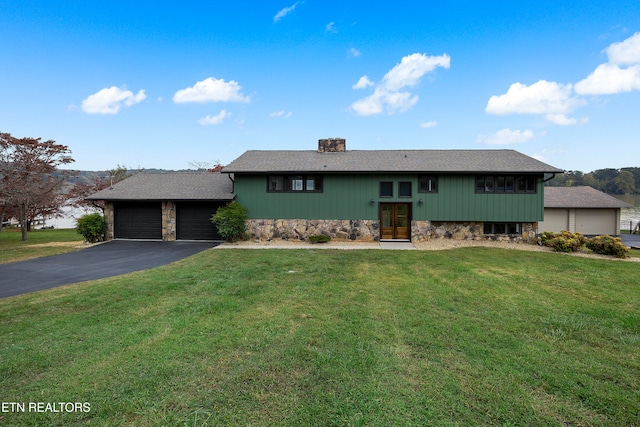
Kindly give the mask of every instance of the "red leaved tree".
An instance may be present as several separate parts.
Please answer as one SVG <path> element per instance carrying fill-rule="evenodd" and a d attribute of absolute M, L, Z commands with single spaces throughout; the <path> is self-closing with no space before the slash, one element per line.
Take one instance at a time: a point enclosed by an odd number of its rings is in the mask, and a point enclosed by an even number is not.
<path fill-rule="evenodd" d="M 117 167 L 108 171 L 105 175 L 93 177 L 89 182 L 76 183 L 67 194 L 67 203 L 74 207 L 81 208 L 95 208 L 100 209 L 104 215 L 104 201 L 85 200 L 87 197 L 97 192 L 110 187 L 114 184 L 123 180 L 131 176 L 135 173 L 130 172 L 126 166 L 117 165 Z"/>
<path fill-rule="evenodd" d="M 0 197 L 4 205 L 13 209 L 22 229 L 22 240 L 26 241 L 30 223 L 37 216 L 56 214 L 62 205 L 63 200 L 59 195 L 65 178 L 64 173 L 57 170 L 58 166 L 74 162 L 69 148 L 52 140 L 43 141 L 39 138 L 16 138 L 8 133 L 0 133 Z"/>

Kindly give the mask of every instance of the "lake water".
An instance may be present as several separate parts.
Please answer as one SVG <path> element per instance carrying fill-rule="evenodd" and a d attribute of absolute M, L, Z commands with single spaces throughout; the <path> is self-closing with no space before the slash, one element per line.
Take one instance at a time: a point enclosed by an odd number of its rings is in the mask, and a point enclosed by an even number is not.
<path fill-rule="evenodd" d="M 640 195 L 617 195 L 613 196 L 623 201 L 632 205 L 634 207 L 628 208 L 623 208 L 621 211 L 621 219 L 620 224 L 621 230 L 626 230 L 633 229 L 637 225 L 640 220 Z"/>
<path fill-rule="evenodd" d="M 56 229 L 76 228 L 76 219 L 88 213 L 92 213 L 96 211 L 92 211 L 78 208 L 63 207 L 64 217 L 58 218 L 51 218 L 46 220 L 45 225 L 48 227 L 52 226 Z"/>

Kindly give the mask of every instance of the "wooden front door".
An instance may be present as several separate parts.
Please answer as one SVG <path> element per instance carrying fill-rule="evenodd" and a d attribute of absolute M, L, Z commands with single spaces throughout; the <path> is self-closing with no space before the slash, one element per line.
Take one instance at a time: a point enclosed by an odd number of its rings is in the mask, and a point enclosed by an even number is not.
<path fill-rule="evenodd" d="M 380 240 L 410 240 L 411 221 L 410 214 L 410 204 L 406 203 L 380 203 Z"/>

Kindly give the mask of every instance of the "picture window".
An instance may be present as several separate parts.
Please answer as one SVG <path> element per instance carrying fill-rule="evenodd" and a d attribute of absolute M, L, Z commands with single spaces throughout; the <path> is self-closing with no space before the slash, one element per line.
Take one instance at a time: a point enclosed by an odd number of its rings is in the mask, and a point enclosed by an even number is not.
<path fill-rule="evenodd" d="M 267 179 L 267 192 L 322 192 L 323 188 L 322 183 L 322 176 L 314 175 L 270 175 Z"/>
<path fill-rule="evenodd" d="M 476 178 L 476 193 L 494 193 L 498 194 L 511 193 L 536 193 L 536 176 L 532 175 L 478 175 Z"/>

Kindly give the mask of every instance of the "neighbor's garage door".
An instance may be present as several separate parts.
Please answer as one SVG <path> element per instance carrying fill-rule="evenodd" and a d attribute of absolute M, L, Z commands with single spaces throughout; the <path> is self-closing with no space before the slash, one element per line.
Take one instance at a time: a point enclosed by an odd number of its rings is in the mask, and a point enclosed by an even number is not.
<path fill-rule="evenodd" d="M 615 235 L 619 234 L 619 226 L 615 209 L 576 209 L 576 231 L 580 232 L 587 235 L 597 235 L 604 234 Z"/>
<path fill-rule="evenodd" d="M 544 208 L 544 221 L 539 222 L 538 230 L 540 233 L 549 231 L 552 232 L 559 232 L 563 230 L 572 231 L 569 228 L 569 209 L 551 208 Z"/>
<path fill-rule="evenodd" d="M 182 240 L 219 240 L 221 238 L 210 219 L 217 209 L 224 204 L 220 203 L 184 202 L 179 202 L 176 204 L 177 212 L 177 225 L 176 229 L 177 235 L 177 239 Z"/>
<path fill-rule="evenodd" d="M 134 203 L 122 203 L 114 204 L 114 219 L 115 225 L 114 230 L 115 238 L 134 239 L 162 239 L 162 210 L 160 202 L 136 202 Z"/>

